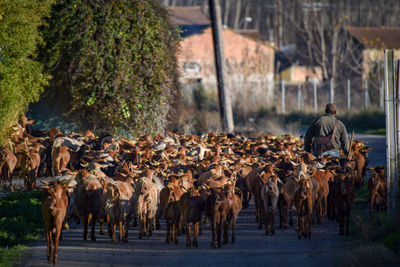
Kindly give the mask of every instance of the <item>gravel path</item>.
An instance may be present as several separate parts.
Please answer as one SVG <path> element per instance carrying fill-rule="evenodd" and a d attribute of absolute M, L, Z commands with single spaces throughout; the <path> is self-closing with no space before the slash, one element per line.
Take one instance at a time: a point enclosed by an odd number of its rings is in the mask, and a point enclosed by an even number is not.
<path fill-rule="evenodd" d="M 181 236 L 179 245 L 165 243 L 165 228 L 162 224 L 162 230 L 155 231 L 152 238 L 139 240 L 137 228 L 129 231 L 130 238 L 128 243 L 120 243 L 112 245 L 108 236 L 96 235 L 96 242 L 82 240 L 82 230 L 81 225 L 71 225 L 72 229 L 63 231 L 63 239 L 60 243 L 58 266 L 172 266 L 260 266 L 268 264 L 283 266 L 334 266 L 339 257 L 349 250 L 348 243 L 337 236 L 338 228 L 337 223 L 329 221 L 322 225 L 312 224 L 312 239 L 297 240 L 297 234 L 293 225 L 286 230 L 277 229 L 279 218 L 275 219 L 276 232 L 275 236 L 266 236 L 264 229 L 258 230 L 254 220 L 254 206 L 252 205 L 246 210 L 242 210 L 238 219 L 235 244 L 228 244 L 219 249 L 210 248 L 211 240 L 210 226 L 205 226 L 203 232 L 199 239 L 199 248 L 185 248 L 185 237 Z M 44 239 L 29 246 L 21 260 L 20 266 L 46 266 L 46 243 Z M 356 135 L 356 139 L 361 139 L 374 148 L 370 154 L 370 166 L 385 165 L 385 137 L 361 136 Z"/>

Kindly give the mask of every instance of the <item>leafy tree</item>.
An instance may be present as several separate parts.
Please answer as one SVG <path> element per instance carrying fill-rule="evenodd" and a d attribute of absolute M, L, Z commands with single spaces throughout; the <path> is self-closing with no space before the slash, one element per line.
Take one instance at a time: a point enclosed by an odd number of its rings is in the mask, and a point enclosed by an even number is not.
<path fill-rule="evenodd" d="M 54 78 L 51 82 L 51 91 L 65 96 L 69 100 L 66 109 L 66 116 L 81 122 L 82 126 L 115 133 L 128 132 L 134 135 L 163 131 L 167 127 L 168 117 L 172 115 L 171 108 L 179 93 L 176 57 L 179 41 L 178 31 L 169 23 L 167 10 L 156 0 L 58 0 L 51 13 L 48 26 L 44 31 L 46 44 L 42 51 L 43 61 Z"/>
<path fill-rule="evenodd" d="M 42 73 L 43 65 L 36 60 L 37 48 L 37 44 L 42 43 L 42 37 L 38 29 L 44 22 L 42 18 L 48 16 L 53 0 L 2 0 L 0 3 L 0 146 L 5 144 L 12 126 L 16 123 L 20 115 L 26 111 L 29 103 L 38 100 L 44 86 L 48 84 L 49 76 Z"/>

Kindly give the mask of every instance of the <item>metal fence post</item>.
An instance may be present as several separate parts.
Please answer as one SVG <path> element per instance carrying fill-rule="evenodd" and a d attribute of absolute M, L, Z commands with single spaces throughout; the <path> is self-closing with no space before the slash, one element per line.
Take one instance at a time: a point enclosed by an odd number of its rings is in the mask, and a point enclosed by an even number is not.
<path fill-rule="evenodd" d="M 301 104 L 302 100 L 301 102 L 302 98 L 302 94 L 301 85 L 299 81 L 298 86 L 297 99 L 298 105 L 298 109 L 301 110 L 302 108 L 302 102 Z"/>
<path fill-rule="evenodd" d="M 368 80 L 369 79 L 365 80 L 365 95 L 364 99 L 365 97 L 364 107 L 366 110 L 369 106 L 369 97 L 368 84 Z"/>
<path fill-rule="evenodd" d="M 254 90 L 255 92 L 254 86 L 251 86 L 251 94 L 252 104 L 254 108 L 255 102 L 255 94 Z"/>
<path fill-rule="evenodd" d="M 334 103 L 334 92 L 333 83 L 333 79 L 331 79 L 330 82 L 330 88 L 329 99 L 329 103 Z"/>
<path fill-rule="evenodd" d="M 395 96 L 394 66 L 393 55 L 393 49 L 385 50 L 385 102 L 386 124 L 387 162 L 387 168 L 388 204 L 388 211 L 389 215 L 396 214 L 398 206 L 397 202 L 398 198 L 397 167 L 396 160 L 397 152 L 396 154 L 397 147 L 395 111 L 395 102 L 394 104 Z"/>
<path fill-rule="evenodd" d="M 347 110 L 350 111 L 351 109 L 351 82 L 348 78 L 347 83 Z"/>
<path fill-rule="evenodd" d="M 281 91 L 282 97 L 281 95 L 282 100 L 281 105 L 281 111 L 284 115 L 285 111 L 285 84 L 284 80 L 281 80 Z"/>
<path fill-rule="evenodd" d="M 314 92 L 314 111 L 316 114 L 317 110 L 317 82 L 315 81 L 313 82 Z"/>

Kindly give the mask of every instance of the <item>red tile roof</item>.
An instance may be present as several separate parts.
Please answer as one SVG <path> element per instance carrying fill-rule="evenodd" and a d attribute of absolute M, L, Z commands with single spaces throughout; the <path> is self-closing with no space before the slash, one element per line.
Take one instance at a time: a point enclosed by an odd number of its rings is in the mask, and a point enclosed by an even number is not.
<path fill-rule="evenodd" d="M 210 25 L 210 22 L 208 18 L 203 12 L 199 6 L 176 6 L 174 7 L 169 7 L 170 13 L 171 24 L 175 25 Z"/>
<path fill-rule="evenodd" d="M 400 48 L 400 27 L 347 27 L 347 29 L 352 36 L 353 36 L 361 43 L 367 48 L 380 48 L 391 49 Z"/>

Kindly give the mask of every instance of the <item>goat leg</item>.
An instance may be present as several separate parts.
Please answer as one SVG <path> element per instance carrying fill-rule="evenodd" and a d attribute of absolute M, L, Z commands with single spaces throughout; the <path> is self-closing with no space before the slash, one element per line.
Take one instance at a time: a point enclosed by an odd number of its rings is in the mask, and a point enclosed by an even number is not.
<path fill-rule="evenodd" d="M 194 247 L 198 247 L 198 240 L 199 230 L 200 222 L 195 222 L 194 229 L 193 245 Z"/>

